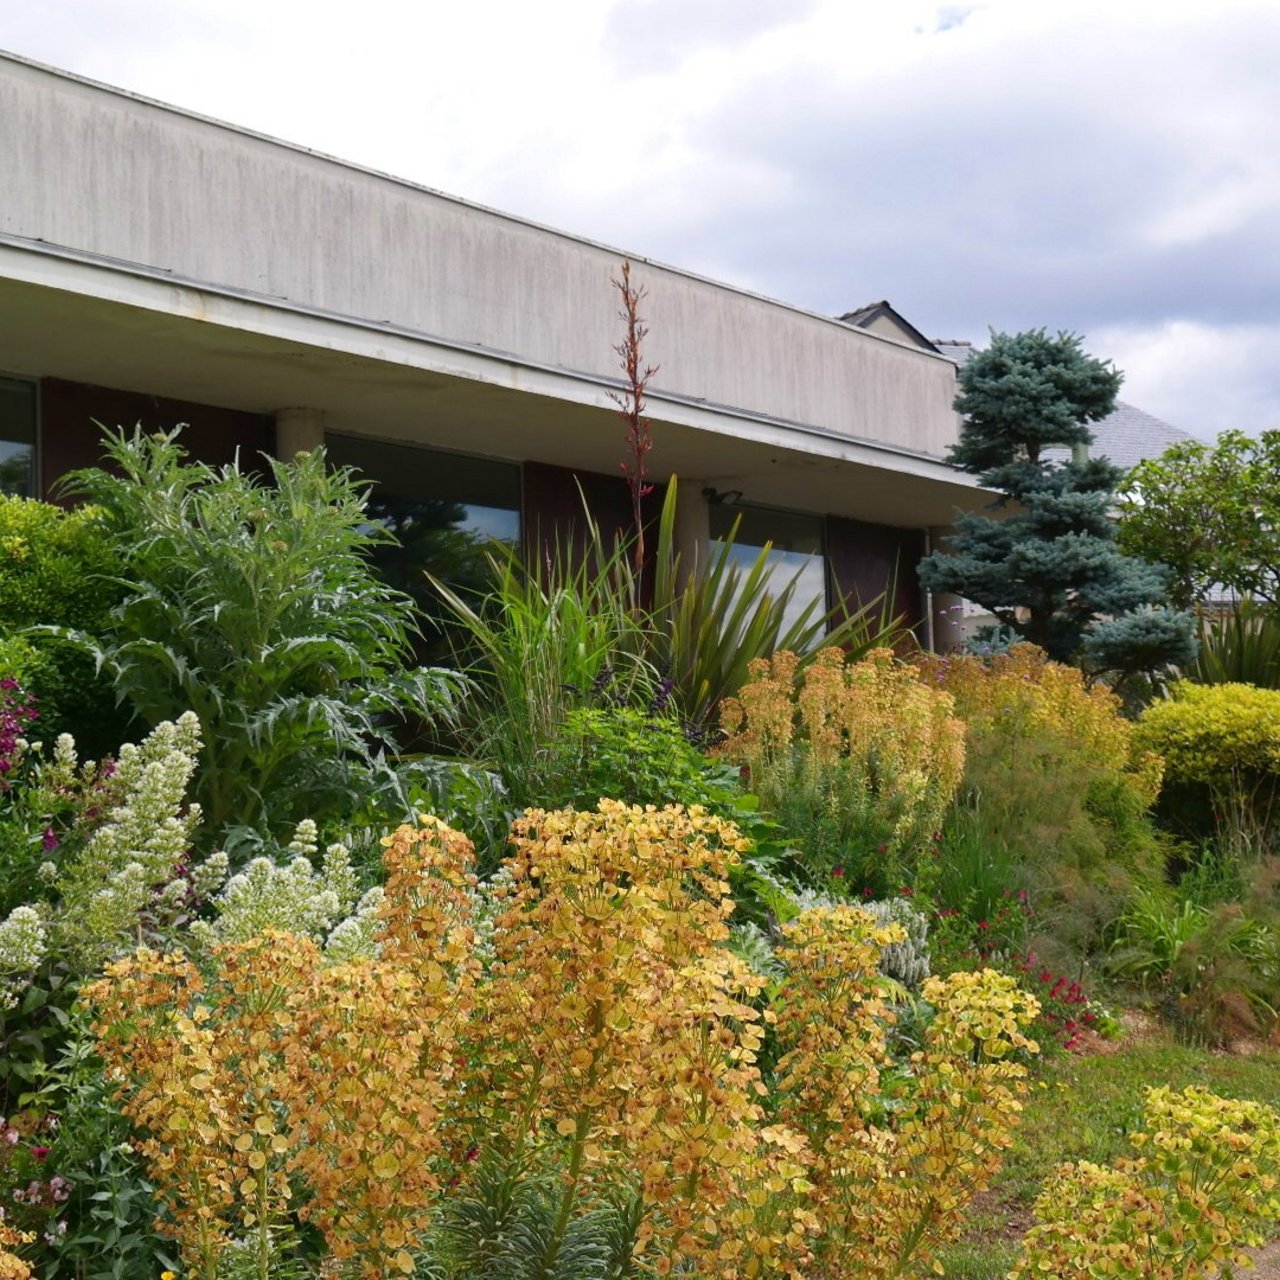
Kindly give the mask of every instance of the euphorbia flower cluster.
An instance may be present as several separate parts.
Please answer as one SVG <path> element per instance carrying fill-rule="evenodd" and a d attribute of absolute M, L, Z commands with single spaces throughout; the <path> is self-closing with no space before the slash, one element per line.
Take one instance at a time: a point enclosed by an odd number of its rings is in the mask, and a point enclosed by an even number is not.
<path fill-rule="evenodd" d="M 532 1245 L 549 1270 L 565 1265 L 576 1227 L 626 1197 L 628 1255 L 646 1270 L 732 1280 L 895 1275 L 920 1249 L 945 1236 L 1005 1145 L 1023 1069 L 1012 1060 L 1035 1002 L 994 973 L 928 982 L 923 995 L 939 1010 L 928 1040 L 906 1074 L 889 1072 L 884 1030 L 891 1019 L 876 972 L 881 948 L 904 934 L 851 906 L 807 911 L 787 928 L 786 970 L 774 1008 L 760 1009 L 764 985 L 726 948 L 730 868 L 745 844 L 733 826 L 696 808 L 643 809 L 603 800 L 595 812 L 530 811 L 515 823 L 486 969 L 476 956 L 471 842 L 432 818 L 388 838 L 377 958 L 330 964 L 312 940 L 279 934 L 215 947 L 207 974 L 182 957 L 140 953 L 91 989 L 103 1054 L 190 1270 L 212 1278 L 233 1238 L 266 1278 L 290 1220 L 300 1216 L 320 1229 L 334 1263 L 368 1277 L 410 1272 L 442 1205 L 468 1196 L 483 1170 L 554 1171 L 545 1221 Z M 779 1060 L 772 1099 L 758 1060 L 769 1023 L 776 1019 Z"/>

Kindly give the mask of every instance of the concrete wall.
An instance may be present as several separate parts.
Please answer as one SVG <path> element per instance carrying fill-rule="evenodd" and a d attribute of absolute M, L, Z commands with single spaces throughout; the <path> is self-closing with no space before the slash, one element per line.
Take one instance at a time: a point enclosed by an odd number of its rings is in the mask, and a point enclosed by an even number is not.
<path fill-rule="evenodd" d="M 609 284 L 621 254 L 396 180 L 15 60 L 0 56 L 0 232 L 174 272 L 179 276 L 342 315 L 376 320 L 579 372 L 616 377 L 617 299 Z M 954 368 L 948 361 L 837 322 L 660 267 L 638 262 L 633 277 L 650 291 L 643 309 L 651 331 L 645 355 L 661 365 L 655 388 L 937 456 L 955 439 Z"/>

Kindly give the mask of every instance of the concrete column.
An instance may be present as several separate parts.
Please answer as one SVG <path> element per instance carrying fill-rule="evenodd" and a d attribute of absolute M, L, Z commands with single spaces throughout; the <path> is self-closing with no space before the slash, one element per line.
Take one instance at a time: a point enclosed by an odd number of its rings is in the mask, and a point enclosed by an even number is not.
<path fill-rule="evenodd" d="M 303 451 L 310 451 L 324 444 L 324 416 L 320 410 L 300 407 L 278 409 L 275 414 L 275 452 L 278 459 L 288 460 Z"/>
<path fill-rule="evenodd" d="M 928 622 L 925 638 L 927 646 L 935 652 L 947 653 L 962 649 L 966 638 L 962 612 L 963 604 L 962 597 L 949 593 L 927 593 Z M 928 542 L 929 550 L 945 549 L 944 542 L 952 530 L 948 527 L 935 527 L 928 530 Z"/>
<path fill-rule="evenodd" d="M 677 479 L 676 515 L 673 532 L 674 549 L 679 556 L 679 570 L 677 585 L 683 587 L 697 566 L 706 563 L 710 539 L 709 503 L 703 492 L 705 481 Z"/>

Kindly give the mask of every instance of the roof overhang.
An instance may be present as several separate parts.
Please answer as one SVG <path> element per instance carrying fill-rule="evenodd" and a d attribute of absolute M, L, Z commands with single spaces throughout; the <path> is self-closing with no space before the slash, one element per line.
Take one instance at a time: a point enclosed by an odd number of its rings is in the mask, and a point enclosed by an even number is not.
<path fill-rule="evenodd" d="M 518 461 L 530 460 L 604 472 L 616 471 L 622 454 L 622 434 L 610 395 L 620 382 L 389 324 L 314 309 L 285 300 L 191 280 L 147 266 L 0 234 L 0 368 L 10 373 L 61 378 L 260 413 L 301 406 L 320 410 L 334 431 Z M 655 394 L 648 401 L 656 440 L 649 467 L 654 475 L 676 474 L 742 493 L 749 502 L 834 514 L 905 527 L 948 526 L 955 508 L 975 509 L 993 496 L 937 458 L 692 398 Z"/>

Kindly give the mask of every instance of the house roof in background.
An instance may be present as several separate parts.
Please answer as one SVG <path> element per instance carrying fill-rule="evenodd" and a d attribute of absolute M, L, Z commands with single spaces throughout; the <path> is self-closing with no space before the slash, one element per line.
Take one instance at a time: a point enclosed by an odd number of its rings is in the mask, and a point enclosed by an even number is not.
<path fill-rule="evenodd" d="M 1142 461 L 1158 457 L 1174 444 L 1195 439 L 1190 433 L 1124 402 L 1117 402 L 1115 410 L 1105 418 L 1089 426 L 1095 441 L 1089 448 L 1092 456 L 1107 457 L 1118 467 L 1129 470 Z M 968 341 L 935 339 L 932 344 L 941 354 L 962 365 L 978 350 Z M 1047 457 L 1063 461 L 1071 455 L 1068 449 L 1047 450 Z"/>
<path fill-rule="evenodd" d="M 905 339 L 929 351 L 936 351 L 935 344 L 927 338 L 898 312 L 891 305 L 887 300 L 872 302 L 837 317 L 841 322 L 863 329 L 873 329 L 877 321 L 886 320 L 900 331 Z"/>

